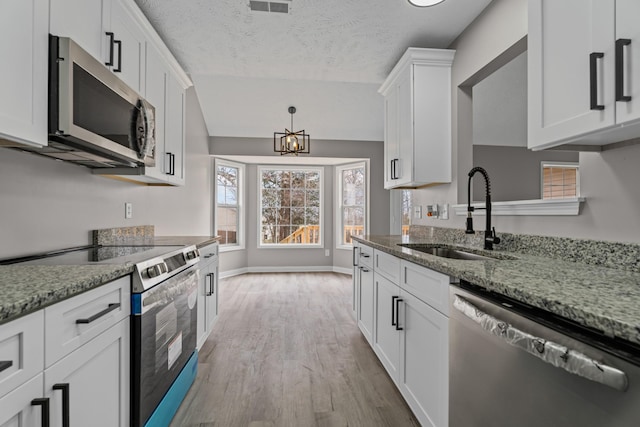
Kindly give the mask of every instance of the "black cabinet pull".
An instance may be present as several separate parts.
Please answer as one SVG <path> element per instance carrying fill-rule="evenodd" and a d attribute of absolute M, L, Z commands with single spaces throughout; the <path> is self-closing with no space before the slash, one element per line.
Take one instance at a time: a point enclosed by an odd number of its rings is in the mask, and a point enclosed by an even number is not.
<path fill-rule="evenodd" d="M 121 72 L 122 70 L 122 42 L 119 40 L 115 40 L 113 44 L 118 45 L 118 67 L 113 69 L 113 72 Z"/>
<path fill-rule="evenodd" d="M 399 159 L 396 158 L 391 161 L 391 179 L 394 180 L 398 179 L 399 178 L 397 172 L 397 163 Z"/>
<path fill-rule="evenodd" d="M 631 44 L 631 40 L 622 38 L 615 41 L 615 83 L 616 101 L 628 102 L 632 100 L 631 96 L 624 96 L 624 47 Z"/>
<path fill-rule="evenodd" d="M 0 361 L 0 372 L 2 372 L 4 371 L 13 365 L 13 361 L 9 360 L 10 361 Z"/>
<path fill-rule="evenodd" d="M 104 64 L 107 66 L 112 66 L 115 64 L 113 63 L 114 57 L 114 33 L 112 32 L 106 32 L 106 34 L 109 38 L 109 44 L 110 48 L 109 53 L 109 61 Z"/>
<path fill-rule="evenodd" d="M 41 406 L 41 427 L 50 427 L 50 407 L 49 398 L 36 398 L 31 401 L 31 406 Z"/>
<path fill-rule="evenodd" d="M 77 319 L 75 323 L 78 324 L 88 324 L 100 318 L 117 309 L 121 307 L 120 303 L 113 303 L 108 305 L 108 308 L 105 309 L 93 315 L 88 318 Z"/>
<path fill-rule="evenodd" d="M 605 109 L 604 105 L 598 104 L 598 76 L 597 69 L 598 59 L 604 58 L 604 53 L 600 52 L 594 52 L 590 54 L 590 110 L 603 110 Z"/>
<path fill-rule="evenodd" d="M 392 296 L 392 304 L 391 321 L 391 325 L 393 326 L 397 326 L 396 313 L 396 299 L 400 298 L 397 296 Z"/>
<path fill-rule="evenodd" d="M 175 154 L 170 155 L 172 156 L 172 176 L 176 175 L 175 174 L 175 161 L 176 157 Z"/>
<path fill-rule="evenodd" d="M 357 265 L 358 267 L 356 256 L 356 252 L 358 248 L 357 247 L 353 247 L 352 254 L 352 266 L 356 267 Z"/>
<path fill-rule="evenodd" d="M 371 271 L 369 270 L 364 267 L 360 267 L 361 271 L 366 273 L 367 272 Z"/>
<path fill-rule="evenodd" d="M 360 257 L 361 256 L 365 258 L 370 258 L 370 255 L 369 255 L 365 253 L 360 253 Z"/>
<path fill-rule="evenodd" d="M 403 326 L 402 328 L 399 324 L 399 303 L 403 301 L 404 300 L 398 297 L 397 298 L 395 301 L 395 312 L 396 320 L 395 318 L 396 325 L 395 323 L 396 329 L 397 331 L 403 330 Z"/>
<path fill-rule="evenodd" d="M 210 290 L 206 291 L 206 296 L 212 296 L 215 292 L 214 286 L 215 274 L 213 273 L 209 273 L 205 276 L 208 278 L 209 278 L 209 289 Z"/>
<path fill-rule="evenodd" d="M 61 390 L 63 399 L 62 404 L 62 416 L 63 420 L 62 423 L 62 427 L 70 427 L 70 402 L 69 387 L 69 383 L 59 383 L 53 385 L 53 390 Z"/>

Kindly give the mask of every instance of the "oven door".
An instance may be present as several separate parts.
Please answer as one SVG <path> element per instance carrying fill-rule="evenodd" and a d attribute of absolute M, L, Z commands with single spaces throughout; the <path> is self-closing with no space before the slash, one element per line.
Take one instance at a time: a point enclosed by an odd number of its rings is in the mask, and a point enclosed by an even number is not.
<path fill-rule="evenodd" d="M 132 427 L 143 426 L 196 349 L 197 321 L 197 297 L 199 274 L 196 267 L 191 267 L 144 292 L 133 296 L 132 337 Z"/>

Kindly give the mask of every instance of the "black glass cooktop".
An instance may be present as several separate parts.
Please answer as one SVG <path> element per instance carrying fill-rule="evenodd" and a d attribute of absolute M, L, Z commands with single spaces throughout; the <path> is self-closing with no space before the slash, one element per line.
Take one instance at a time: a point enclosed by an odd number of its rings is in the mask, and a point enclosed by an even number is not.
<path fill-rule="evenodd" d="M 14 258 L 0 260 L 0 265 L 81 265 L 97 263 L 110 264 L 134 264 L 160 256 L 181 248 L 183 246 L 86 246 L 65 249 Z"/>

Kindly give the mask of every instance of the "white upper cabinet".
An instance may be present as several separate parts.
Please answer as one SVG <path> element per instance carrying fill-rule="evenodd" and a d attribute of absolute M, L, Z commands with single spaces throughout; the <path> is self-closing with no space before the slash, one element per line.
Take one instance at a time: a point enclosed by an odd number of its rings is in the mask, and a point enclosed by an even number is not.
<path fill-rule="evenodd" d="M 50 33 L 57 36 L 69 37 L 89 53 L 96 58 L 103 58 L 105 48 L 107 41 L 103 28 L 108 27 L 108 23 L 105 19 L 106 13 L 110 11 L 111 0 L 50 0 L 51 9 L 50 18 Z"/>
<path fill-rule="evenodd" d="M 167 81 L 166 115 L 165 132 L 165 173 L 168 174 L 168 181 L 176 185 L 183 185 L 185 181 L 185 129 L 184 125 L 185 119 L 185 91 L 173 76 L 169 75 Z"/>
<path fill-rule="evenodd" d="M 4 66 L 0 68 L 0 139 L 35 146 L 47 146 L 48 44 L 48 32 L 49 0 L 3 0 L 0 4 L 0 53 Z M 0 145 L 6 144 L 0 140 Z"/>
<path fill-rule="evenodd" d="M 145 74 L 144 69 L 145 45 L 146 37 L 130 11 L 131 0 L 111 0 L 110 30 L 114 35 L 114 41 L 113 46 L 108 47 L 113 50 L 113 64 L 110 68 L 115 73 L 128 85 L 139 93 L 143 94 L 144 82 Z"/>
<path fill-rule="evenodd" d="M 165 147 L 165 126 L 166 112 L 165 108 L 166 90 L 168 71 L 159 53 L 155 47 L 147 42 L 146 51 L 146 64 L 145 97 L 155 108 L 155 137 L 156 143 L 155 150 L 156 162 L 155 167 L 149 167 L 145 168 L 145 174 L 151 178 L 157 179 L 161 181 L 165 180 L 165 163 L 164 159 Z"/>
<path fill-rule="evenodd" d="M 640 13 L 640 3 L 636 0 L 564 0 L 560 2 L 551 0 L 529 0 L 528 68 L 528 147 L 537 150 L 566 144 L 599 146 L 640 136 L 640 71 L 640 30 L 635 19 Z"/>
<path fill-rule="evenodd" d="M 430 184 L 451 182 L 451 66 L 455 52 L 451 50 L 409 48 L 394 68 L 379 90 L 385 98 L 385 189 L 409 187 L 418 187 Z"/>

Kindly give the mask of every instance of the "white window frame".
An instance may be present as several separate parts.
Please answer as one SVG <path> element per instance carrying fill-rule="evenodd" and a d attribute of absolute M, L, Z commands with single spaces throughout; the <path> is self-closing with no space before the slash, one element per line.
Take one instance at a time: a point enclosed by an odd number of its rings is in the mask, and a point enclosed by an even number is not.
<path fill-rule="evenodd" d="M 580 197 L 580 173 L 579 162 L 570 162 L 548 161 L 541 161 L 540 165 L 540 200 L 562 200 L 578 198 Z M 560 199 L 544 199 L 544 171 L 545 167 L 570 168 L 576 169 L 576 194 L 577 195 Z"/>
<path fill-rule="evenodd" d="M 257 216 L 256 220 L 257 226 L 257 249 L 284 249 L 301 248 L 299 249 L 311 248 L 315 249 L 324 248 L 324 211 L 325 207 L 324 194 L 324 167 L 298 166 L 290 165 L 258 165 L 257 170 Z M 294 244 L 262 243 L 262 225 L 261 220 L 262 198 L 262 174 L 264 170 L 281 170 L 311 172 L 319 172 L 319 194 L 320 206 L 319 210 L 320 240 L 318 244 Z"/>
<path fill-rule="evenodd" d="M 369 234 L 369 222 L 370 179 L 369 160 L 364 160 L 356 162 L 338 165 L 335 168 L 335 211 L 334 215 L 335 219 L 335 235 L 336 249 L 351 249 L 354 245 L 342 243 L 343 233 L 343 224 L 342 205 L 343 199 L 342 194 L 343 190 L 342 185 L 342 172 L 345 170 L 364 167 L 365 173 L 365 201 L 364 205 L 365 209 L 364 222 L 364 236 Z"/>
<path fill-rule="evenodd" d="M 217 223 L 218 202 L 217 193 L 217 170 L 219 166 L 233 167 L 238 169 L 238 192 L 237 196 L 238 202 L 238 210 L 237 239 L 237 243 L 223 244 L 219 244 L 219 251 L 224 252 L 242 250 L 246 249 L 245 240 L 245 217 L 244 200 L 246 169 L 246 164 L 235 162 L 219 158 L 214 158 L 214 171 L 213 175 L 214 186 L 213 190 L 214 194 L 214 221 L 213 228 L 215 234 L 218 230 Z"/>

